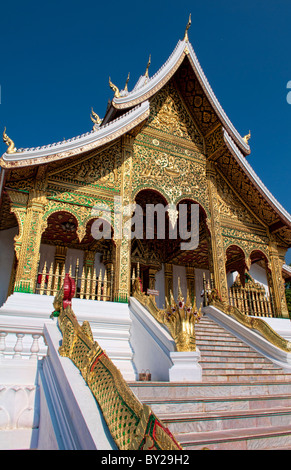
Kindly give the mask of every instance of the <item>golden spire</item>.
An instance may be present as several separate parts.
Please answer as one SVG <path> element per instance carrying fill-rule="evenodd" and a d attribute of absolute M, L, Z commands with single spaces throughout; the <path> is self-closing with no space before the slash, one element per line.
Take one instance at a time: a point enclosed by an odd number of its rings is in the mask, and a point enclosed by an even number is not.
<path fill-rule="evenodd" d="M 14 142 L 10 139 L 6 133 L 6 127 L 4 128 L 3 137 L 3 142 L 5 142 L 7 144 L 8 148 L 6 152 L 8 154 L 15 153 L 16 151 Z"/>
<path fill-rule="evenodd" d="M 149 68 L 151 64 L 151 55 L 150 53 L 149 58 L 146 69 L 145 76 L 146 77 L 148 78 L 149 76 Z"/>
<path fill-rule="evenodd" d="M 95 126 L 95 124 L 100 125 L 102 121 L 102 120 L 93 110 L 93 108 L 91 108 L 91 113 L 90 117 L 91 119 L 94 124 Z"/>
<path fill-rule="evenodd" d="M 109 84 L 110 88 L 114 91 L 115 95 L 114 96 L 118 98 L 120 97 L 120 93 L 118 87 L 114 85 L 111 81 L 110 76 L 109 79 Z"/>
<path fill-rule="evenodd" d="M 250 140 L 251 136 L 251 132 L 250 130 L 248 135 L 247 133 L 247 135 L 243 137 L 243 139 L 247 145 L 249 140 Z"/>
<path fill-rule="evenodd" d="M 184 37 L 184 41 L 188 42 L 189 40 L 188 35 L 188 31 L 191 25 L 191 13 L 190 13 L 188 21 L 186 28 Z"/>
<path fill-rule="evenodd" d="M 130 76 L 130 73 L 128 73 L 128 76 L 125 84 L 124 91 L 128 91 L 128 84 Z"/>

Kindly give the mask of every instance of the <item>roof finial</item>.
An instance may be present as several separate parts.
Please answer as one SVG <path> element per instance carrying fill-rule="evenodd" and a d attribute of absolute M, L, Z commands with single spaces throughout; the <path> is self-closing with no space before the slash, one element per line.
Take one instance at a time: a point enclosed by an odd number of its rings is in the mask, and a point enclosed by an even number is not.
<path fill-rule="evenodd" d="M 91 113 L 90 117 L 93 123 L 94 123 L 94 128 L 96 124 L 99 125 L 101 124 L 102 120 L 93 110 L 93 108 L 91 108 Z"/>
<path fill-rule="evenodd" d="M 250 140 L 251 136 L 251 132 L 250 130 L 248 135 L 247 133 L 247 135 L 243 137 L 243 139 L 247 145 L 249 140 Z"/>
<path fill-rule="evenodd" d="M 3 142 L 5 142 L 7 144 L 8 148 L 6 153 L 8 154 L 15 153 L 16 151 L 14 142 L 10 139 L 6 133 L 6 127 L 4 128 L 3 137 Z"/>
<path fill-rule="evenodd" d="M 128 73 L 128 76 L 125 84 L 124 91 L 128 91 L 128 84 L 130 76 L 130 73 Z"/>
<path fill-rule="evenodd" d="M 111 81 L 110 76 L 109 79 L 109 84 L 110 88 L 114 91 L 115 95 L 113 96 L 118 98 L 120 97 L 120 93 L 118 87 L 114 85 Z"/>
<path fill-rule="evenodd" d="M 151 64 L 151 55 L 150 53 L 149 58 L 146 69 L 145 76 L 147 79 L 149 76 L 149 68 Z"/>
<path fill-rule="evenodd" d="M 184 37 L 184 41 L 187 42 L 189 41 L 188 35 L 188 31 L 191 25 L 191 13 L 190 13 L 188 21 L 186 28 Z"/>

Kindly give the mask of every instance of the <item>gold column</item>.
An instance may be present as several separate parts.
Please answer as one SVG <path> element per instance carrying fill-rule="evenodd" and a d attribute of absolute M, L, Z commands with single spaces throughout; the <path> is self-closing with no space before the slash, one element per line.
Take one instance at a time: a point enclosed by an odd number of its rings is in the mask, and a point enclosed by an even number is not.
<path fill-rule="evenodd" d="M 208 190 L 210 204 L 211 222 L 210 220 L 211 241 L 213 260 L 214 278 L 215 286 L 223 301 L 228 303 L 228 291 L 225 264 L 225 256 L 223 243 L 223 239 L 220 222 L 220 216 L 218 202 L 216 183 L 216 172 L 214 163 L 208 161 L 207 164 Z"/>
<path fill-rule="evenodd" d="M 59 267 L 59 272 L 61 273 L 65 264 L 67 252 L 67 247 L 63 246 L 56 246 L 55 254 L 54 259 L 54 271 L 56 270 L 57 264 Z"/>
<path fill-rule="evenodd" d="M 288 308 L 286 300 L 284 280 L 282 274 L 282 268 L 284 261 L 280 257 L 278 248 L 275 241 L 271 236 L 269 246 L 270 259 L 271 275 L 271 279 L 273 290 L 273 296 L 275 311 L 276 316 L 284 317 L 285 318 L 289 318 Z"/>
<path fill-rule="evenodd" d="M 158 271 L 158 269 L 156 268 L 149 268 L 149 289 L 154 290 L 155 290 L 155 276 Z"/>
<path fill-rule="evenodd" d="M 127 302 L 130 295 L 131 260 L 131 237 L 122 233 L 121 238 L 116 240 L 115 261 L 115 276 L 114 297 L 115 301 Z M 133 141 L 132 137 L 126 135 L 122 137 L 122 172 L 121 195 L 121 200 L 123 207 L 127 207 L 132 203 L 131 198 L 132 186 L 131 181 L 133 146 Z M 124 225 L 132 217 L 132 211 L 128 211 L 131 213 L 125 215 L 121 213 L 121 226 L 123 231 Z"/>
<path fill-rule="evenodd" d="M 165 297 L 168 299 L 170 299 L 170 291 L 174 292 L 173 291 L 173 265 L 169 263 L 165 263 L 164 268 L 165 287 Z"/>
<path fill-rule="evenodd" d="M 89 271 L 90 270 L 92 274 L 94 270 L 95 256 L 95 252 L 93 251 L 85 251 L 83 265 L 85 268 L 85 274 L 87 275 Z"/>
<path fill-rule="evenodd" d="M 19 260 L 16 274 L 15 289 L 19 291 L 34 292 L 38 265 L 39 253 L 41 238 L 44 227 L 42 218 L 47 200 L 43 192 L 34 189 L 30 191 L 27 205 L 27 209 L 23 227 L 22 241 L 19 253 Z"/>

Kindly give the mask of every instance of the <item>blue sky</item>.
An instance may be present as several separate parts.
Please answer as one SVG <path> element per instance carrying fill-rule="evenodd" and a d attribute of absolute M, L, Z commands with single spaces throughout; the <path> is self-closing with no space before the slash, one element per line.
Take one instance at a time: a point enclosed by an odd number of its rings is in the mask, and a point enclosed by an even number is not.
<path fill-rule="evenodd" d="M 252 132 L 251 145 L 252 152 L 248 160 L 264 183 L 282 205 L 291 213 L 290 182 L 289 166 L 291 151 L 291 105 L 287 101 L 287 84 L 291 79 L 291 0 L 245 0 L 241 2 L 230 0 L 153 1 L 139 2 L 129 0 L 125 2 L 80 0 L 64 0 L 44 2 L 12 0 L 1 4 L 0 35 L 2 49 L 0 71 L 1 100 L 0 109 L 0 133 L 7 126 L 7 133 L 19 148 L 39 146 L 69 138 L 91 130 L 90 111 L 92 107 L 102 118 L 113 93 L 108 85 L 108 77 L 122 89 L 129 71 L 130 75 L 129 90 L 133 87 L 140 75 L 144 73 L 149 55 L 151 59 L 150 75 L 154 74 L 166 60 L 183 35 L 190 11 L 193 19 L 189 37 L 212 88 L 231 121 L 242 135 Z M 1 138 L 1 154 L 7 149 Z M 291 253 L 287 254 L 287 262 L 291 263 Z"/>

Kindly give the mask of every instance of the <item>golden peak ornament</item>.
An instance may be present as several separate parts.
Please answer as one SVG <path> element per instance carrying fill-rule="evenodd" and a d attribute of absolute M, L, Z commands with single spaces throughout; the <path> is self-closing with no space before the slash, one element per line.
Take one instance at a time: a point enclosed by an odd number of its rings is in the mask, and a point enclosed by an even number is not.
<path fill-rule="evenodd" d="M 190 13 L 187 25 L 185 30 L 184 41 L 187 42 L 189 41 L 188 35 L 188 31 L 191 25 L 191 13 Z"/>
<path fill-rule="evenodd" d="M 130 76 L 130 73 L 128 73 L 128 76 L 125 84 L 124 91 L 128 91 L 128 84 Z"/>
<path fill-rule="evenodd" d="M 247 145 L 251 137 L 251 131 L 248 132 L 250 133 L 246 135 L 243 137 L 243 139 Z"/>
<path fill-rule="evenodd" d="M 7 154 L 11 154 L 16 152 L 16 150 L 14 142 L 10 139 L 6 133 L 6 127 L 4 128 L 3 137 L 3 142 L 7 144 L 8 148 L 6 152 Z"/>
<path fill-rule="evenodd" d="M 109 76 L 109 85 L 110 87 L 114 92 L 115 93 L 114 96 L 115 97 L 119 98 L 120 97 L 120 93 L 118 87 L 111 82 L 111 78 Z"/>
<path fill-rule="evenodd" d="M 146 69 L 145 76 L 146 77 L 148 78 L 149 76 L 149 68 L 151 64 L 151 55 L 150 53 L 149 58 Z"/>
<path fill-rule="evenodd" d="M 99 125 L 102 123 L 102 119 L 97 115 L 98 114 L 94 112 L 93 108 L 91 108 L 91 113 L 90 117 L 95 126 L 96 124 Z"/>

